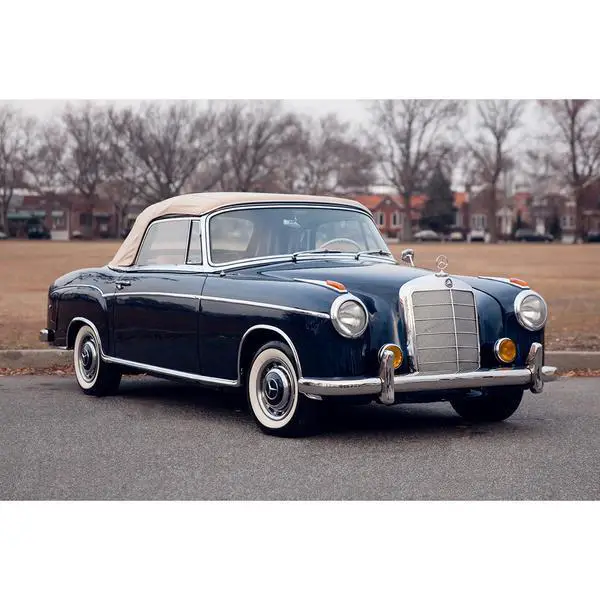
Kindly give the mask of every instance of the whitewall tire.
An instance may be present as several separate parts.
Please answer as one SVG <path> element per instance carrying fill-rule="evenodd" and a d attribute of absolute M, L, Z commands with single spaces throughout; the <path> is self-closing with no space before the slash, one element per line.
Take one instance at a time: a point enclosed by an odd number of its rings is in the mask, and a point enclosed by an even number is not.
<path fill-rule="evenodd" d="M 252 360 L 246 383 L 249 406 L 256 422 L 265 433 L 282 436 L 300 436 L 312 433 L 316 418 L 315 403 L 298 392 L 298 377 L 291 351 L 285 344 L 278 342 L 270 342 L 259 349 Z"/>
<path fill-rule="evenodd" d="M 121 371 L 115 366 L 102 361 L 101 345 L 94 329 L 87 325 L 83 325 L 79 330 L 75 339 L 73 356 L 76 379 L 79 386 L 84 393 L 97 396 L 113 394 L 117 391 L 121 377 Z"/>

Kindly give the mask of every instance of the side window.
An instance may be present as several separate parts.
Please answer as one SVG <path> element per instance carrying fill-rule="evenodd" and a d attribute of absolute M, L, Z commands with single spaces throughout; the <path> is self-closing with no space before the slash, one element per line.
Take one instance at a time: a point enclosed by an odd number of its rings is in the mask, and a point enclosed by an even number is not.
<path fill-rule="evenodd" d="M 184 219 L 182 220 L 168 220 L 156 222 L 150 225 L 139 252 L 136 263 L 137 266 L 185 264 L 186 254 L 190 224 L 189 220 Z"/>
<path fill-rule="evenodd" d="M 203 259 L 202 258 L 201 233 L 200 221 L 193 221 L 191 230 L 187 262 L 189 264 L 202 264 Z"/>
<path fill-rule="evenodd" d="M 254 229 L 254 225 L 252 221 L 242 217 L 238 217 L 225 214 L 223 215 L 218 215 L 210 219 L 210 233 L 209 237 L 211 257 L 215 264 L 219 264 L 255 256 L 257 252 L 251 252 L 249 247 Z"/>

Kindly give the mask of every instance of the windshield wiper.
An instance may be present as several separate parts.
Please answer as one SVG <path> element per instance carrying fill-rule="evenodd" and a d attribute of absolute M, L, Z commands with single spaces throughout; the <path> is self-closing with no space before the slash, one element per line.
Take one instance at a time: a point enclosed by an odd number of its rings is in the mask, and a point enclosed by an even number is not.
<path fill-rule="evenodd" d="M 361 251 L 355 254 L 356 261 L 357 260 L 363 255 L 373 255 L 388 256 L 392 257 L 393 255 L 391 252 L 383 250 L 372 250 L 368 251 Z"/>
<path fill-rule="evenodd" d="M 308 250 L 296 252 L 292 254 L 292 261 L 296 262 L 297 257 L 302 255 L 319 254 L 326 254 L 333 253 L 338 254 L 343 252 L 338 250 L 322 249 L 314 249 L 312 250 Z"/>

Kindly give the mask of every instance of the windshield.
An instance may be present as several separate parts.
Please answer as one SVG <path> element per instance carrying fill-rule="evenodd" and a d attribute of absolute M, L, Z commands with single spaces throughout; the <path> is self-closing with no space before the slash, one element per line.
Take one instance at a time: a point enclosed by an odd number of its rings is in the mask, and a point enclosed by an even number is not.
<path fill-rule="evenodd" d="M 216 265 L 262 257 L 289 255 L 306 252 L 330 252 L 357 253 L 363 251 L 381 251 L 388 253 L 388 249 L 373 221 L 369 216 L 359 211 L 317 207 L 244 208 L 215 215 L 209 219 L 209 241 L 211 262 Z"/>

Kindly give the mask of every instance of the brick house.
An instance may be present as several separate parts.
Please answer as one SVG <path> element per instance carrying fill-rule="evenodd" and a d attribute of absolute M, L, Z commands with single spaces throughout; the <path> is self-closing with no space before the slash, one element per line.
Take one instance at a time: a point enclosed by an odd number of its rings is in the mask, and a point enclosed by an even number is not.
<path fill-rule="evenodd" d="M 559 193 L 552 192 L 533 196 L 530 206 L 529 215 L 527 222 L 531 228 L 540 233 L 551 233 L 554 221 L 558 219 L 560 226 L 562 236 L 566 238 L 572 237 L 575 232 L 576 219 L 575 202 L 573 199 Z"/>
<path fill-rule="evenodd" d="M 526 191 L 521 191 L 516 193 L 512 197 L 512 203 L 514 211 L 514 219 L 517 220 L 517 217 L 520 213 L 521 221 L 524 225 L 529 225 L 532 223 L 531 214 L 531 209 L 533 198 L 533 193 Z"/>
<path fill-rule="evenodd" d="M 73 194 L 63 194 L 41 195 L 28 193 L 23 195 L 15 202 L 11 203 L 11 209 L 8 216 L 11 235 L 17 237 L 27 237 L 27 224 L 33 220 L 41 222 L 50 233 L 53 240 L 67 240 L 75 238 L 82 238 L 87 239 L 117 237 L 115 207 L 108 201 L 101 198 L 90 201 L 79 195 Z"/>
<path fill-rule="evenodd" d="M 355 196 L 354 199 L 358 201 L 371 210 L 378 228 L 384 237 L 393 238 L 399 238 L 402 232 L 404 223 L 405 211 L 402 198 L 396 195 L 376 195 L 363 195 Z"/>
<path fill-rule="evenodd" d="M 406 212 L 403 198 L 399 195 L 385 194 L 353 195 L 354 199 L 360 202 L 371 210 L 379 230 L 386 238 L 401 239 Z M 427 199 L 426 195 L 421 194 L 412 196 L 411 203 L 411 224 L 413 231 L 418 228 L 422 210 Z M 461 223 L 465 218 L 465 206 L 469 195 L 463 192 L 455 192 L 456 226 L 462 227 Z"/>
<path fill-rule="evenodd" d="M 489 213 L 488 208 L 491 194 L 491 190 L 490 186 L 485 186 L 469 194 L 463 211 L 466 215 L 465 229 L 469 231 L 489 231 Z M 496 226 L 499 239 L 506 239 L 511 235 L 515 216 L 515 209 L 513 200 L 508 198 L 502 190 L 497 190 L 496 195 L 497 212 L 496 213 Z"/>
<path fill-rule="evenodd" d="M 584 190 L 583 197 L 582 215 L 583 223 L 583 229 L 585 234 L 592 232 L 596 232 L 600 231 L 600 178 L 596 178 L 587 185 Z"/>

